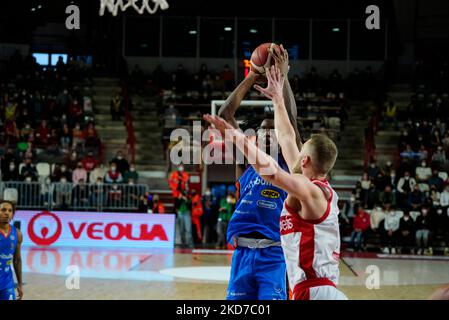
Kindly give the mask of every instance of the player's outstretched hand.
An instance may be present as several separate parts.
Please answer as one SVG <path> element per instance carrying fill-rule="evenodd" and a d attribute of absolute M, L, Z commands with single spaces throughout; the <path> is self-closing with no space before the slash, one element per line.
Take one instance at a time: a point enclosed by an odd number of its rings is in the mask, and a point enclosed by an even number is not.
<path fill-rule="evenodd" d="M 235 128 L 230 124 L 222 118 L 218 116 L 213 116 L 209 114 L 205 114 L 203 117 L 204 120 L 215 126 L 215 128 L 219 130 L 223 136 L 223 138 L 226 137 L 226 131 L 229 130 L 228 132 L 230 132 L 227 134 L 234 132 Z"/>
<path fill-rule="evenodd" d="M 272 99 L 278 97 L 283 97 L 283 88 L 285 76 L 280 70 L 277 66 L 271 66 L 271 68 L 266 68 L 266 76 L 268 80 L 268 84 L 266 88 L 262 88 L 262 87 L 258 85 L 254 85 L 254 88 L 267 97 L 267 98 Z"/>
<path fill-rule="evenodd" d="M 288 53 L 286 49 L 285 50 L 282 44 L 279 46 L 274 46 L 274 48 L 268 48 L 269 53 L 270 53 L 275 60 L 275 65 L 280 69 L 282 74 L 285 76 L 287 76 L 290 67 L 289 66 L 289 58 Z"/>

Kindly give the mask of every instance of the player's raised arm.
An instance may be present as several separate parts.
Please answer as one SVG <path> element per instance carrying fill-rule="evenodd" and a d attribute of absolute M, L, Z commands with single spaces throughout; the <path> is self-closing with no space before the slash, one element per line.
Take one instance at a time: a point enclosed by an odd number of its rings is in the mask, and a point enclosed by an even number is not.
<path fill-rule="evenodd" d="M 291 124 L 295 132 L 295 137 L 297 146 L 300 151 L 303 145 L 301 139 L 297 125 L 297 109 L 296 100 L 288 79 L 288 73 L 290 68 L 289 63 L 289 58 L 287 50 L 286 51 L 282 44 L 279 46 L 275 46 L 268 49 L 273 58 L 275 59 L 276 65 L 281 71 L 281 72 L 285 77 L 283 90 L 283 94 L 285 106 Z"/>
<path fill-rule="evenodd" d="M 217 114 L 224 119 L 229 123 L 235 128 L 239 127 L 237 122 L 235 118 L 235 113 L 240 106 L 241 102 L 244 98 L 247 93 L 251 88 L 258 80 L 261 76 L 252 71 L 250 71 L 246 78 L 242 81 L 228 97 L 225 102 L 220 108 Z"/>
<path fill-rule="evenodd" d="M 283 94 L 285 81 L 285 77 L 278 67 L 272 66 L 271 68 L 266 70 L 266 75 L 268 80 L 268 84 L 267 88 L 263 88 L 255 84 L 255 88 L 267 97 L 273 101 L 275 113 L 275 127 L 279 144 L 280 144 L 283 156 L 287 163 L 290 172 L 292 172 L 297 164 L 299 158 L 300 152 L 297 145 L 295 137 L 296 136 L 294 128 L 291 123 L 285 105 Z"/>
<path fill-rule="evenodd" d="M 247 137 L 239 130 L 234 128 L 227 122 L 223 119 L 217 116 L 205 115 L 204 119 L 215 126 L 227 140 L 231 140 L 246 157 L 257 172 L 264 180 L 271 183 L 287 192 L 292 196 L 301 201 L 305 201 L 309 202 L 312 200 L 323 196 L 322 191 L 306 177 L 300 174 L 290 174 L 283 170 L 275 160 L 266 153 L 261 150 Z M 293 144 L 297 150 L 294 140 Z"/>
<path fill-rule="evenodd" d="M 18 292 L 17 297 L 18 300 L 21 300 L 23 296 L 23 292 L 22 273 L 22 265 L 21 250 L 21 246 L 23 238 L 21 231 L 17 228 L 17 234 L 18 240 L 16 249 L 14 253 L 13 262 L 14 269 L 18 283 L 17 292 Z"/>

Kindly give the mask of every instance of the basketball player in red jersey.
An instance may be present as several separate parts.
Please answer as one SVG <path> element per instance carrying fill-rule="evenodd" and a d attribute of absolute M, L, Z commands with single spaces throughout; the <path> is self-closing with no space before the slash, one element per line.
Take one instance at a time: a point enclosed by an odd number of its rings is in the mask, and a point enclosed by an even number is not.
<path fill-rule="evenodd" d="M 256 85 L 256 89 L 273 101 L 275 112 L 275 127 L 277 131 L 277 137 L 290 172 L 283 171 L 275 160 L 259 149 L 240 131 L 219 117 L 207 115 L 204 118 L 222 132 L 227 131 L 226 138 L 230 138 L 247 158 L 257 160 L 253 166 L 263 179 L 288 192 L 281 215 L 280 225 L 282 246 L 286 262 L 290 288 L 293 288 L 293 300 L 340 300 L 347 299 L 345 295 L 336 288 L 339 276 L 339 269 L 340 239 L 338 221 L 338 196 L 326 180 L 327 175 L 334 165 L 337 157 L 337 149 L 333 141 L 326 136 L 321 134 L 312 136 L 300 149 L 296 144 L 294 131 L 287 114 L 283 97 L 284 75 L 277 67 L 273 66 L 266 74 L 268 79 L 268 85 L 266 89 Z M 282 47 L 275 52 L 276 65 L 289 58 L 286 52 Z"/>

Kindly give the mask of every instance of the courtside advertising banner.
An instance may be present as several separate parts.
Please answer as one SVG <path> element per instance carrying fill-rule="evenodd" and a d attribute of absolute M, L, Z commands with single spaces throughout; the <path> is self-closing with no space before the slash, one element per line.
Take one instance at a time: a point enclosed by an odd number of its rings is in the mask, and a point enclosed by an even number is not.
<path fill-rule="evenodd" d="M 117 248 L 174 248 L 175 214 L 159 214 L 108 213 L 98 212 L 61 212 L 39 211 L 17 211 L 14 218 L 14 222 L 20 222 L 20 228 L 23 234 L 23 245 L 49 247 L 94 247 Z"/>

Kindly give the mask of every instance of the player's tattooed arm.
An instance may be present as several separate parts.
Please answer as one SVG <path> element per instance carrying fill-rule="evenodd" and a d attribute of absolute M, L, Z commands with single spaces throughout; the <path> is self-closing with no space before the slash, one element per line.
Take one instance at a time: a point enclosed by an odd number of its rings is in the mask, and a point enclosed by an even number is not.
<path fill-rule="evenodd" d="M 287 50 L 286 50 L 281 43 L 280 47 L 269 48 L 269 51 L 272 55 L 275 60 L 277 66 L 285 77 L 283 91 L 284 104 L 291 124 L 293 127 L 295 134 L 295 139 L 299 150 L 301 150 L 302 146 L 302 142 L 298 128 L 297 119 L 297 109 L 296 100 L 288 79 L 289 65 L 289 58 Z"/>
<path fill-rule="evenodd" d="M 17 289 L 18 293 L 17 296 L 18 300 L 21 300 L 23 296 L 22 272 L 22 265 L 21 250 L 21 246 L 23 238 L 21 231 L 17 229 L 18 242 L 17 247 L 15 251 L 13 259 L 13 263 L 14 269 L 18 283 L 18 285 Z"/>

